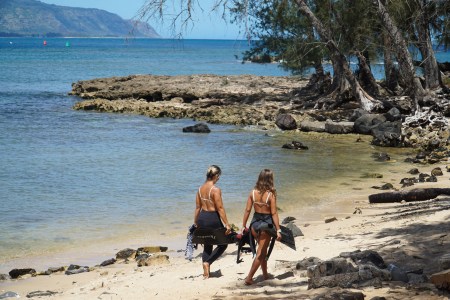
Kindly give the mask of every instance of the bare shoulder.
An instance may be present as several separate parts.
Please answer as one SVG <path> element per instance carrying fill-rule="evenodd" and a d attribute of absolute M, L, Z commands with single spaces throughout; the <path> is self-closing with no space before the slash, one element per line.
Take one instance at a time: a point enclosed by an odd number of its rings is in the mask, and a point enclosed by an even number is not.
<path fill-rule="evenodd" d="M 270 198 L 270 201 L 276 201 L 276 196 L 272 191 L 270 194 L 269 200 Z"/>
<path fill-rule="evenodd" d="M 221 195 L 221 189 L 219 187 L 215 186 L 214 186 L 211 192 L 212 194 L 217 195 Z"/>

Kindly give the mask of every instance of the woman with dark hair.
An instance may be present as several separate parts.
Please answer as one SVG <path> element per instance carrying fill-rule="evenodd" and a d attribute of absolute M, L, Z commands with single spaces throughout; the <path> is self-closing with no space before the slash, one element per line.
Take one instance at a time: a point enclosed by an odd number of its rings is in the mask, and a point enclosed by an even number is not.
<path fill-rule="evenodd" d="M 261 266 L 264 280 L 269 279 L 269 275 L 267 271 L 267 252 L 271 237 L 267 232 L 260 229 L 269 226 L 274 226 L 277 231 L 277 240 L 281 241 L 281 232 L 276 203 L 276 190 L 274 186 L 274 176 L 272 171 L 268 169 L 264 169 L 260 173 L 254 189 L 250 193 L 248 197 L 243 219 L 243 231 L 247 230 L 246 225 L 253 206 L 255 211 L 250 226 L 251 233 L 257 242 L 258 246 L 255 257 L 250 270 L 245 280 L 245 284 L 249 285 L 253 284 L 253 277 L 257 270 Z"/>
<path fill-rule="evenodd" d="M 231 233 L 231 228 L 228 222 L 222 199 L 221 190 L 215 186 L 221 175 L 221 169 L 215 165 L 211 165 L 208 169 L 206 175 L 206 181 L 199 189 L 196 196 L 196 207 L 194 217 L 194 223 L 197 228 L 209 228 L 214 229 L 226 227 L 226 234 Z M 221 256 L 227 247 L 227 244 L 219 245 L 213 250 L 213 245 L 206 245 L 205 243 L 202 256 L 203 274 L 204 279 L 209 278 L 210 272 L 210 266 L 215 260 Z"/>

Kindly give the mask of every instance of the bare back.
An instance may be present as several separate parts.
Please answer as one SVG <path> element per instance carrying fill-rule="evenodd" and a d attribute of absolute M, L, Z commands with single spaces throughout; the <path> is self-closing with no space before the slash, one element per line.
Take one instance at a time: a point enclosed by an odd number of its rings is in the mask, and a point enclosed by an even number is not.
<path fill-rule="evenodd" d="M 265 214 L 271 214 L 272 212 L 271 205 L 273 202 L 274 197 L 273 193 L 266 191 L 263 193 L 255 189 L 251 192 L 251 196 L 255 212 Z"/>
<path fill-rule="evenodd" d="M 202 210 L 205 211 L 216 211 L 216 201 L 218 197 L 219 194 L 220 196 L 220 189 L 213 185 L 207 184 L 203 184 L 199 189 L 197 195 L 197 201 L 200 205 Z"/>

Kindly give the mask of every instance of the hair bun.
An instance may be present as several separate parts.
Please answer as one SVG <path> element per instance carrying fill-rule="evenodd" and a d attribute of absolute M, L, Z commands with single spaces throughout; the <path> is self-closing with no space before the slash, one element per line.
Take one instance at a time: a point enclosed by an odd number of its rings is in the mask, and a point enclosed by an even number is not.
<path fill-rule="evenodd" d="M 216 165 L 212 165 L 208 167 L 206 175 L 207 179 L 212 179 L 214 176 L 222 174 L 221 173 L 221 168 Z"/>

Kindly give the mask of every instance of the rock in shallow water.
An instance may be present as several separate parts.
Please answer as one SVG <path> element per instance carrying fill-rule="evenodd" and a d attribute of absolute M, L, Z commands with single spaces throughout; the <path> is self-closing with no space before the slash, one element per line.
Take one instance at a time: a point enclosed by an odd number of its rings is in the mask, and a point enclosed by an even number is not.
<path fill-rule="evenodd" d="M 210 133 L 211 131 L 207 125 L 203 123 L 199 123 L 197 124 L 192 126 L 188 126 L 183 128 L 183 132 L 201 133 Z"/>
<path fill-rule="evenodd" d="M 292 141 L 291 143 L 287 143 L 282 146 L 282 148 L 286 149 L 301 150 L 306 150 L 309 148 L 301 142 L 297 141 Z"/>

